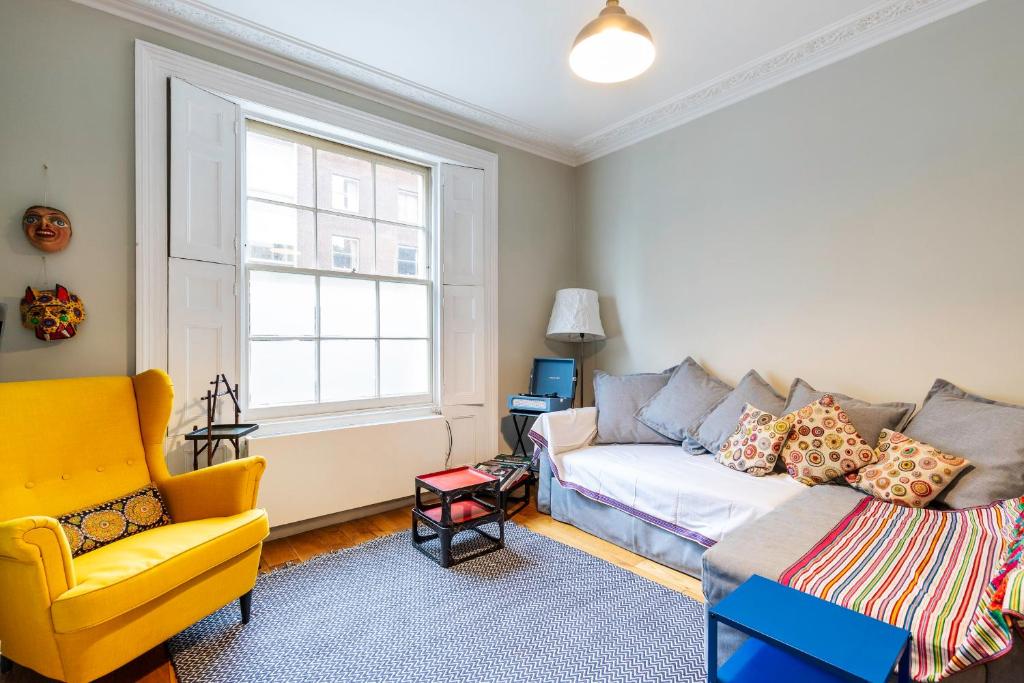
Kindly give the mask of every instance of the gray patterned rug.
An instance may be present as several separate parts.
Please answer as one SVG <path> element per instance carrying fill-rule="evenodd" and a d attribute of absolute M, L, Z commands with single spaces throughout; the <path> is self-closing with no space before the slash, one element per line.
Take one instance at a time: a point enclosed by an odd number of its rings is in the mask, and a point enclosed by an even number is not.
<path fill-rule="evenodd" d="M 606 562 L 510 523 L 506 525 L 507 548 L 445 571 L 412 548 L 408 532 L 399 533 L 260 576 L 254 592 L 252 620 L 242 627 L 235 602 L 174 637 L 168 648 L 180 683 L 232 681 L 245 682 L 372 681 L 376 682 L 637 681 L 669 681 L 685 683 L 703 681 L 703 608 L 698 602 Z"/>

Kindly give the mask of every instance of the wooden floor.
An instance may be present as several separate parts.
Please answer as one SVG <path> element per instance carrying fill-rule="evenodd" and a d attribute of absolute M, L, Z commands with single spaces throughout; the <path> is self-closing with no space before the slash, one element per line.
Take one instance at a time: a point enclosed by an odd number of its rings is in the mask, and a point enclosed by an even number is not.
<path fill-rule="evenodd" d="M 289 564 L 304 561 L 316 555 L 360 544 L 377 537 L 408 529 L 410 524 L 409 510 L 404 508 L 264 543 L 260 566 L 261 571 L 271 571 Z M 607 561 L 698 600 L 703 602 L 700 581 L 658 564 L 540 513 L 531 505 L 514 517 L 513 521 L 538 533 Z M 149 683 L 177 682 L 164 646 L 159 646 L 100 680 L 106 683 L 136 681 Z M 17 666 L 11 674 L 0 676 L 2 683 L 37 683 L 48 680 Z"/>

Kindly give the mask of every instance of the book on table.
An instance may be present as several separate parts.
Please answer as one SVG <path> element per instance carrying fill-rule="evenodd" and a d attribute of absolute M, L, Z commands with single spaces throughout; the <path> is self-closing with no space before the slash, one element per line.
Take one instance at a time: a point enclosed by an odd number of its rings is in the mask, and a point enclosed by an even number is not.
<path fill-rule="evenodd" d="M 529 476 L 528 464 L 511 464 L 496 459 L 475 465 L 475 469 L 491 474 L 499 479 L 499 490 L 503 491 L 507 490 L 521 481 L 524 477 Z"/>

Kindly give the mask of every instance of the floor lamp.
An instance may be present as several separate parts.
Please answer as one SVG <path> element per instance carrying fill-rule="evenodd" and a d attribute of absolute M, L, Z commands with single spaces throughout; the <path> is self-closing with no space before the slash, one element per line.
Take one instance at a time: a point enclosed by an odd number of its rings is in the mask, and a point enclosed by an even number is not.
<path fill-rule="evenodd" d="M 605 339 L 605 334 L 600 317 L 598 294 L 595 290 L 573 288 L 557 290 L 546 336 L 550 339 L 581 344 L 579 353 L 580 407 L 585 406 L 584 397 L 585 385 L 584 381 L 582 343 L 590 341 L 597 341 Z"/>

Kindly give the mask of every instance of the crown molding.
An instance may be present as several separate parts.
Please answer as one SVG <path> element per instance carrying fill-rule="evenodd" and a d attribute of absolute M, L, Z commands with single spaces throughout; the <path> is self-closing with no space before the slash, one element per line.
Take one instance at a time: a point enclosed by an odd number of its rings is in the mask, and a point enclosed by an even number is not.
<path fill-rule="evenodd" d="M 985 0 L 884 0 L 862 12 L 848 17 L 712 80 L 578 140 L 574 145 L 577 165 L 591 161 L 644 140 L 858 53 L 980 3 Z"/>
<path fill-rule="evenodd" d="M 354 95 L 571 166 L 583 164 L 679 126 L 985 1 L 983 0 L 883 0 L 864 11 L 841 20 L 703 84 L 573 142 L 502 115 L 206 5 L 199 0 L 71 0 L 85 5 L 192 41 Z"/>
<path fill-rule="evenodd" d="M 418 116 L 565 164 L 575 165 L 575 154 L 569 141 L 558 139 L 536 128 L 373 67 L 209 6 L 197 0 L 71 0 L 77 3 L 336 89 Z"/>

